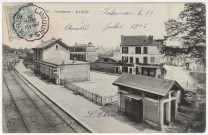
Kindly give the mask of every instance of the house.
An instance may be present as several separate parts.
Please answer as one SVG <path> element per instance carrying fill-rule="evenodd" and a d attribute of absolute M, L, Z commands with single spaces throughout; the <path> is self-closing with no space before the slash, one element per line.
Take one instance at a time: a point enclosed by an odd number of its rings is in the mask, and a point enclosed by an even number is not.
<path fill-rule="evenodd" d="M 87 43 L 89 44 L 79 44 L 75 43 L 75 45 L 71 47 L 70 57 L 72 61 L 73 58 L 76 58 L 78 62 L 79 61 L 82 61 L 93 62 L 97 60 L 97 52 L 95 50 L 95 46 L 92 45 L 92 42 Z"/>
<path fill-rule="evenodd" d="M 70 60 L 70 47 L 64 43 L 61 39 L 57 39 L 53 38 L 51 40 L 47 41 L 41 41 L 41 44 L 33 48 L 32 48 L 34 52 L 33 58 L 34 68 L 34 73 L 41 76 L 42 79 L 46 79 L 51 81 L 55 83 L 56 84 L 61 84 L 61 82 L 66 81 L 74 82 L 77 81 L 82 81 L 89 80 L 89 76 L 90 66 L 88 62 L 78 62 L 74 59 L 75 60 Z"/>
<path fill-rule="evenodd" d="M 156 78 L 160 77 L 162 73 L 161 72 L 162 67 L 163 67 L 161 59 L 162 55 L 159 50 L 158 46 L 162 45 L 163 43 L 163 39 L 155 41 L 153 38 L 153 36 L 142 36 L 144 35 L 138 36 L 127 36 L 121 35 L 121 43 L 120 45 L 122 64 L 121 66 L 118 66 L 118 68 L 121 68 L 122 72 L 126 72 L 128 73 L 142 75 L 156 77 Z"/>
<path fill-rule="evenodd" d="M 117 62 L 115 59 L 108 57 L 103 57 L 105 58 L 101 58 L 92 63 L 91 64 L 90 69 L 93 70 L 104 72 L 115 73 L 115 66 L 119 65 L 118 64 L 118 60 Z"/>
<path fill-rule="evenodd" d="M 172 80 L 162 79 L 145 76 L 139 75 L 135 75 L 127 73 L 122 73 L 122 75 L 112 84 L 118 86 L 118 110 L 124 112 L 129 118 L 139 122 L 145 121 L 146 122 L 159 127 L 163 125 L 167 125 L 175 120 L 177 115 L 178 105 L 181 101 L 182 94 L 184 90 L 183 89 L 176 81 Z"/>

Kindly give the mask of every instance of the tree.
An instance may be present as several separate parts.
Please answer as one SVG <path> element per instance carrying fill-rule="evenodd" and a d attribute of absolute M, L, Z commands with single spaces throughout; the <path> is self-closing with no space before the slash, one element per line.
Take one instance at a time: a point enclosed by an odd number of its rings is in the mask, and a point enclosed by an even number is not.
<path fill-rule="evenodd" d="M 191 55 L 191 56 L 196 58 L 205 65 L 206 61 L 206 46 L 206 9 L 205 4 L 201 3 L 186 3 L 184 7 L 184 10 L 179 14 L 178 19 L 179 20 L 175 20 L 171 19 L 166 22 L 165 25 L 167 36 L 167 38 L 181 41 L 182 46 L 188 49 L 188 51 Z"/>

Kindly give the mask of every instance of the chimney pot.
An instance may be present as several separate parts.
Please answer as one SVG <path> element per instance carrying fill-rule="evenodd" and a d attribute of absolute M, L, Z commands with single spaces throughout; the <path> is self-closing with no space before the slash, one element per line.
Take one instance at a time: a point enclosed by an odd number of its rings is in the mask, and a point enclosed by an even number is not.
<path fill-rule="evenodd" d="M 62 38 L 59 37 L 58 40 L 62 41 Z"/>
<path fill-rule="evenodd" d="M 53 38 L 52 36 L 51 41 L 55 41 L 56 40 L 54 36 Z"/>
<path fill-rule="evenodd" d="M 89 41 L 88 46 L 92 46 L 92 42 L 90 42 Z"/>
<path fill-rule="evenodd" d="M 124 35 L 121 35 L 121 41 L 124 41 Z"/>
<path fill-rule="evenodd" d="M 149 35 L 149 43 L 153 43 L 153 35 Z"/>

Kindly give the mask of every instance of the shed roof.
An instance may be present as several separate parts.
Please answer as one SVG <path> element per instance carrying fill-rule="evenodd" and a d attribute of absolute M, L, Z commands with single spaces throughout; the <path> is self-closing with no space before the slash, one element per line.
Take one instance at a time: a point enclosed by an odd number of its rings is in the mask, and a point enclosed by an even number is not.
<path fill-rule="evenodd" d="M 136 75 L 127 73 L 122 73 L 122 75 L 112 84 L 114 85 L 123 86 L 132 88 L 136 89 L 140 91 L 143 91 L 151 93 L 162 96 L 165 96 L 168 92 L 169 91 L 174 87 L 172 86 L 176 86 L 178 90 L 183 90 L 183 88 L 175 81 L 174 80 L 162 79 L 150 77 L 140 75 Z"/>
<path fill-rule="evenodd" d="M 141 36 L 122 36 L 122 40 L 120 45 L 123 46 L 156 46 L 162 44 L 154 40 L 153 41 L 151 44 L 149 41 L 149 37 L 144 35 L 139 35 Z"/>

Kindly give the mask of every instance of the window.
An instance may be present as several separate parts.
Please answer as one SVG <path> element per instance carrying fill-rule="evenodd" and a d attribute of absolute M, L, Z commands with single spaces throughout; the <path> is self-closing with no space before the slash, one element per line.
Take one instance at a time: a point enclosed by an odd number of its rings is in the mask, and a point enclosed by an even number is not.
<path fill-rule="evenodd" d="M 133 63 L 133 57 L 130 57 L 130 63 Z"/>
<path fill-rule="evenodd" d="M 153 57 L 151 57 L 150 60 L 151 63 L 155 63 L 155 58 Z"/>
<path fill-rule="evenodd" d="M 122 72 L 124 72 L 128 73 L 128 67 L 122 67 Z"/>
<path fill-rule="evenodd" d="M 56 50 L 58 50 L 58 45 L 56 45 Z"/>
<path fill-rule="evenodd" d="M 143 57 L 143 63 L 146 64 L 148 63 L 148 61 L 147 57 Z"/>
<path fill-rule="evenodd" d="M 136 64 L 139 64 L 139 58 L 136 58 Z"/>
<path fill-rule="evenodd" d="M 147 54 L 148 52 L 148 48 L 146 47 L 144 47 L 144 54 Z"/>
<path fill-rule="evenodd" d="M 122 47 L 122 53 L 124 54 L 128 54 L 128 47 Z"/>
<path fill-rule="evenodd" d="M 122 63 L 128 63 L 128 57 L 123 56 L 122 59 Z"/>
<path fill-rule="evenodd" d="M 141 54 L 141 47 L 136 47 L 135 52 L 137 54 Z"/>
<path fill-rule="evenodd" d="M 176 97 L 176 92 L 171 92 L 171 97 Z"/>

